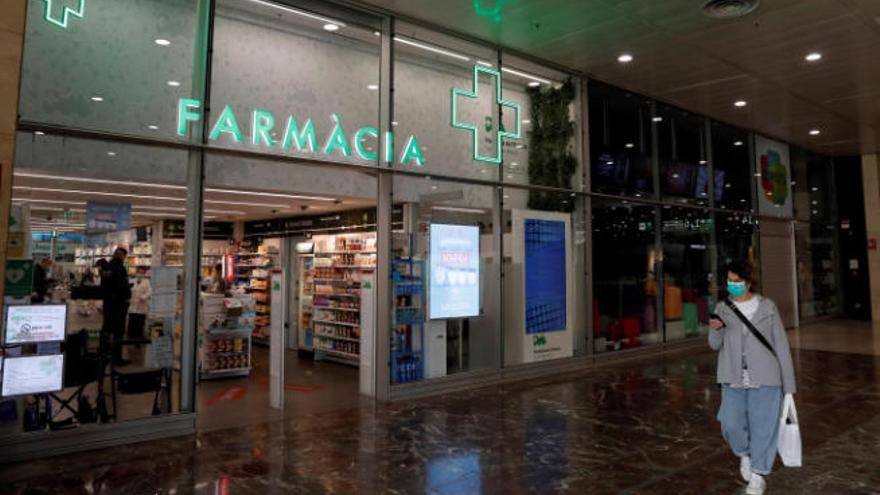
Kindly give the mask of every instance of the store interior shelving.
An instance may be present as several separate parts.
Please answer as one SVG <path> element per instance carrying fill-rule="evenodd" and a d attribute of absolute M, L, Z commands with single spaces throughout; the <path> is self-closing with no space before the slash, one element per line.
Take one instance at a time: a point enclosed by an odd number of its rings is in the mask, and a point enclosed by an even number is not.
<path fill-rule="evenodd" d="M 311 346 L 317 360 L 328 360 L 356 366 L 359 364 L 362 326 L 362 290 L 365 278 L 372 275 L 376 265 L 376 236 L 374 232 L 351 234 L 321 235 L 313 236 L 314 250 L 310 262 L 304 262 L 300 275 L 301 298 L 300 311 L 302 323 L 311 325 L 305 328 L 306 340 L 308 345 L 308 334 L 312 337 Z"/>
<path fill-rule="evenodd" d="M 278 267 L 280 255 L 278 247 L 274 245 L 265 244 L 257 247 L 255 251 L 241 251 L 237 253 L 235 266 L 236 276 L 235 285 L 249 293 L 254 298 L 256 318 L 253 339 L 254 343 L 264 345 L 268 344 L 271 332 L 271 310 L 270 273 L 272 269 Z"/>
<path fill-rule="evenodd" d="M 425 282 L 425 261 L 413 256 L 412 235 L 406 235 L 396 243 L 392 268 L 392 279 L 394 299 L 394 308 L 392 324 L 391 363 L 392 383 L 397 384 L 423 380 L 425 371 L 425 328 L 427 308 Z"/>

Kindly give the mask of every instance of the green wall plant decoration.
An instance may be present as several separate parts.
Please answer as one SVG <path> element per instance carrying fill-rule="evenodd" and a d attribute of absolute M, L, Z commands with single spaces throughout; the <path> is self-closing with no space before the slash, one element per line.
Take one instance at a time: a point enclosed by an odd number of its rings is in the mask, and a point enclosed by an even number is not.
<path fill-rule="evenodd" d="M 572 177 L 578 165 L 573 148 L 573 140 L 575 124 L 570 115 L 570 106 L 575 98 L 575 88 L 572 80 L 568 79 L 558 88 L 541 86 L 528 89 L 531 106 L 531 129 L 529 133 L 529 184 L 534 185 L 570 189 Z M 539 191 L 530 191 L 528 204 L 531 209 L 562 212 L 571 212 L 576 204 L 570 194 Z"/>

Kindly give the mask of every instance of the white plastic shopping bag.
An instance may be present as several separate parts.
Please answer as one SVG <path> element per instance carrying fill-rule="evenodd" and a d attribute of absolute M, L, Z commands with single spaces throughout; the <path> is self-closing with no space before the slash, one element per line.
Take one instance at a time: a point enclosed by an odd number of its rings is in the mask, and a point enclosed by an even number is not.
<path fill-rule="evenodd" d="M 783 404 L 778 437 L 778 452 L 784 465 L 788 467 L 801 467 L 802 463 L 802 446 L 798 419 L 793 397 L 791 394 L 785 394 Z"/>

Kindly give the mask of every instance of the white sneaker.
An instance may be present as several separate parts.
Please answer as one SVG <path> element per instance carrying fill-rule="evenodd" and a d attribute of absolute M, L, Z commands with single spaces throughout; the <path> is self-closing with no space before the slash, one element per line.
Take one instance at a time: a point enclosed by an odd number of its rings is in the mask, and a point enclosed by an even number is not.
<path fill-rule="evenodd" d="M 766 487 L 766 483 L 764 479 L 760 474 L 752 473 L 751 478 L 745 492 L 748 495 L 762 495 L 765 491 Z"/>
<path fill-rule="evenodd" d="M 740 469 L 740 473 L 742 478 L 745 482 L 749 482 L 751 480 L 752 476 L 750 459 L 751 458 L 747 455 L 741 457 Z"/>

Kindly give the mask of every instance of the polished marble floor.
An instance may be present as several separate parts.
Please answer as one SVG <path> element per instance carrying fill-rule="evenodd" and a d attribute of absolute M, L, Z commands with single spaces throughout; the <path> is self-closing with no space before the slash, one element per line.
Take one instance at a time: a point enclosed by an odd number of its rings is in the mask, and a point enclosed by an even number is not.
<path fill-rule="evenodd" d="M 672 494 L 743 493 L 736 461 L 723 444 L 715 417 L 720 393 L 713 383 L 714 354 L 704 351 L 685 356 L 656 356 L 651 360 L 611 364 L 574 374 L 404 403 L 324 412 L 242 427 L 200 432 L 198 436 L 151 442 L 46 460 L 0 467 L 0 493 L 165 494 L 375 494 L 542 494 L 667 493 Z M 880 357 L 871 353 L 829 352 L 816 345 L 794 351 L 800 390 L 797 396 L 805 451 L 805 467 L 797 469 L 778 468 L 770 477 L 768 493 L 880 494 Z M 811 332 L 824 332 L 828 342 L 850 339 L 853 331 L 876 341 L 879 329 L 842 322 L 827 322 L 791 335 L 793 342 Z"/>

